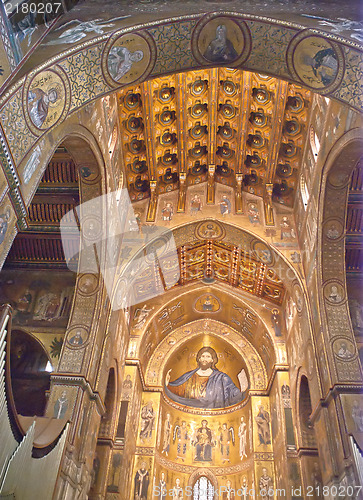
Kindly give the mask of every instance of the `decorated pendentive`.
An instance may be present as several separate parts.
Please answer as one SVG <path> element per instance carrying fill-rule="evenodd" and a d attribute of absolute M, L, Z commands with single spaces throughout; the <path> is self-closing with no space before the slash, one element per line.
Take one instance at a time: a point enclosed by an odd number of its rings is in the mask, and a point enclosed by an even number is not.
<path fill-rule="evenodd" d="M 156 58 L 156 50 L 154 41 L 149 34 L 143 32 L 138 34 L 134 33 L 120 35 L 116 34 L 112 36 L 106 45 L 103 53 L 102 62 L 102 67 L 106 81 L 113 87 L 122 84 L 129 84 L 146 78 L 150 73 L 154 65 Z"/>
<path fill-rule="evenodd" d="M 342 81 L 345 69 L 343 53 L 337 44 L 317 35 L 311 36 L 305 31 L 295 36 L 288 47 L 287 54 L 287 62 L 289 69 L 293 76 L 299 80 L 305 85 L 312 89 L 327 93 L 336 89 Z"/>
<path fill-rule="evenodd" d="M 192 36 L 192 49 L 195 59 L 201 64 L 226 64 L 234 66 L 242 63 L 248 58 L 251 48 L 251 37 L 250 32 L 247 26 L 242 20 L 234 19 L 224 16 L 207 15 L 196 27 Z"/>
<path fill-rule="evenodd" d="M 59 66 L 55 66 L 50 70 L 46 70 L 36 74 L 31 74 L 25 83 L 23 91 L 23 107 L 27 123 L 32 132 L 38 135 L 66 117 L 70 104 L 70 85 L 67 77 L 63 70 Z"/>

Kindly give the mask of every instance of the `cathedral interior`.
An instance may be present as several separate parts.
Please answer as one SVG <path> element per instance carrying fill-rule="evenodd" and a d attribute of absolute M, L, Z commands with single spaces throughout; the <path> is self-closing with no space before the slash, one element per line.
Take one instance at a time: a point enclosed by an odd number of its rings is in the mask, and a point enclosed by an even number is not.
<path fill-rule="evenodd" d="M 363 150 L 362 126 L 363 22 L 360 0 L 245 0 L 183 0 L 89 0 L 33 1 L 1 0 L 0 15 L 0 499 L 74 500 L 233 499 L 363 498 L 363 306 L 362 302 Z"/>

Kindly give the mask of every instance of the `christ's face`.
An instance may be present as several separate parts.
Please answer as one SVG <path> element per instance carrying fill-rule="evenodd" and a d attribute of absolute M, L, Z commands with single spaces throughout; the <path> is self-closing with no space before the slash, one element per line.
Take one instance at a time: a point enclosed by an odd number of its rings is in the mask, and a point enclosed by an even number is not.
<path fill-rule="evenodd" d="M 209 352 L 205 351 L 207 352 L 203 352 L 199 359 L 199 365 L 202 369 L 206 369 L 211 367 L 213 364 L 213 360 L 212 356 Z"/>
<path fill-rule="evenodd" d="M 57 98 L 57 94 L 55 90 L 50 90 L 48 94 L 48 98 L 51 103 L 52 103 L 56 102 Z"/>
<path fill-rule="evenodd" d="M 220 25 L 219 27 L 218 25 L 216 32 L 216 36 L 217 40 L 224 42 L 225 42 L 226 38 L 226 32 L 225 27 L 224 25 Z"/>
<path fill-rule="evenodd" d="M 138 62 L 142 60 L 143 56 L 143 52 L 140 50 L 136 51 L 130 56 L 131 61 L 136 62 Z"/>

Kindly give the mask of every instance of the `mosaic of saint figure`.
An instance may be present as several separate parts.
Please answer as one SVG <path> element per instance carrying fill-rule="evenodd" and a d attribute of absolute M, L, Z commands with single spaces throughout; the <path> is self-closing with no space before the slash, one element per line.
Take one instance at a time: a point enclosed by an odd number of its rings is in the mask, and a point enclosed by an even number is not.
<path fill-rule="evenodd" d="M 269 428 L 270 417 L 269 412 L 265 410 L 263 405 L 260 405 L 258 414 L 256 415 L 255 420 L 257 424 L 258 434 L 260 444 L 271 444 L 270 426 Z"/>
<path fill-rule="evenodd" d="M 4 241 L 8 225 L 8 222 L 10 218 L 10 212 L 8 209 L 7 212 L 4 214 L 0 214 L 0 244 Z"/>
<path fill-rule="evenodd" d="M 227 36 L 227 27 L 223 24 L 216 27 L 216 35 L 214 39 L 210 42 L 206 50 L 203 55 L 208 60 L 212 62 L 230 62 L 236 59 L 238 55 L 232 43 Z"/>
<path fill-rule="evenodd" d="M 262 475 L 259 480 L 259 489 L 260 497 L 267 500 L 271 498 L 273 498 L 273 482 L 272 478 L 268 475 L 267 470 L 268 469 L 264 468 L 262 470 Z"/>
<path fill-rule="evenodd" d="M 172 490 L 172 500 L 177 500 L 183 498 L 183 490 L 181 486 L 180 485 L 180 479 L 178 478 L 176 478 L 176 483 Z"/>
<path fill-rule="evenodd" d="M 108 57 L 108 69 L 111 75 L 114 80 L 118 81 L 130 71 L 133 64 L 139 62 L 143 59 L 144 55 L 143 50 L 137 50 L 134 52 L 129 51 L 126 47 L 120 47 L 116 46 L 111 48 Z"/>
<path fill-rule="evenodd" d="M 184 462 L 186 454 L 186 453 L 188 449 L 188 445 L 190 437 L 189 434 L 189 430 L 186 424 L 186 421 L 182 421 L 181 427 L 180 425 L 176 425 L 175 428 L 174 433 L 173 442 L 175 442 L 176 437 L 178 441 L 177 444 L 177 458 L 181 458 Z"/>
<path fill-rule="evenodd" d="M 152 433 L 154 425 L 155 418 L 155 414 L 152 401 L 150 401 L 142 408 L 141 415 L 141 421 L 142 419 L 140 434 L 140 439 L 149 439 L 152 437 Z"/>
<path fill-rule="evenodd" d="M 57 400 L 54 405 L 54 413 L 53 417 L 57 419 L 63 419 L 68 408 L 68 402 L 67 395 L 66 391 L 63 391 L 60 396 Z"/>
<path fill-rule="evenodd" d="M 218 370 L 215 366 L 218 362 L 218 358 L 214 349 L 210 347 L 203 347 L 198 352 L 196 358 L 198 367 L 185 373 L 170 383 L 170 376 L 171 368 L 167 374 L 165 384 L 165 392 L 168 397 L 179 404 L 201 408 L 224 408 L 241 402 L 244 397 L 244 393 L 239 390 L 229 376 L 225 373 Z"/>
<path fill-rule="evenodd" d="M 221 496 L 222 500 L 233 500 L 236 498 L 235 491 L 232 486 L 232 484 L 230 480 L 227 480 L 226 485 L 226 486 L 221 488 L 221 492 L 222 494 Z"/>
<path fill-rule="evenodd" d="M 279 337 L 282 335 L 281 330 L 281 319 L 279 313 L 280 312 L 276 309 L 273 309 L 271 313 L 271 320 L 274 331 L 276 336 Z"/>
<path fill-rule="evenodd" d="M 162 453 L 165 453 L 167 457 L 169 452 L 170 447 L 170 443 L 172 428 L 172 426 L 169 413 L 167 413 L 165 423 L 164 421 L 163 438 Z"/>
<path fill-rule="evenodd" d="M 313 72 L 316 78 L 320 80 L 325 86 L 330 84 L 334 79 L 337 73 L 338 69 L 338 62 L 336 54 L 332 48 L 327 48 L 318 51 L 312 58 L 306 56 L 305 60 L 306 64 L 310 65 Z"/>
<path fill-rule="evenodd" d="M 240 425 L 238 429 L 239 445 L 240 451 L 239 449 L 240 458 L 242 461 L 244 457 L 247 457 L 246 451 L 247 437 L 247 425 L 245 421 L 244 423 L 244 417 L 241 417 L 241 421 Z"/>
<path fill-rule="evenodd" d="M 158 484 L 156 490 L 157 498 L 164 500 L 167 498 L 167 487 L 165 479 L 165 473 L 163 472 L 161 472 L 161 476 Z"/>
<path fill-rule="evenodd" d="M 35 88 L 29 92 L 28 97 L 28 104 L 29 114 L 34 125 L 39 128 L 43 125 L 47 117 L 50 103 L 53 104 L 56 102 L 59 96 L 56 88 L 52 88 L 46 93 L 40 88 Z"/>
<path fill-rule="evenodd" d="M 234 431 L 233 427 L 228 428 L 227 423 L 223 423 L 221 428 L 220 431 L 219 438 L 222 461 L 223 462 L 228 462 L 230 461 L 229 457 L 230 453 L 230 445 L 231 441 L 234 445 Z"/>
<path fill-rule="evenodd" d="M 195 194 L 191 200 L 190 205 L 190 207 L 191 215 L 195 215 L 202 210 L 202 205 L 200 197 L 196 194 L 196 196 Z"/>
<path fill-rule="evenodd" d="M 224 216 L 231 213 L 231 203 L 227 196 L 223 195 L 220 201 L 220 211 L 223 216 Z"/>
<path fill-rule="evenodd" d="M 149 484 L 149 472 L 146 468 L 146 462 L 141 462 L 141 468 L 136 472 L 134 480 L 135 486 L 134 496 L 134 500 L 146 500 L 148 495 L 147 496 Z"/>

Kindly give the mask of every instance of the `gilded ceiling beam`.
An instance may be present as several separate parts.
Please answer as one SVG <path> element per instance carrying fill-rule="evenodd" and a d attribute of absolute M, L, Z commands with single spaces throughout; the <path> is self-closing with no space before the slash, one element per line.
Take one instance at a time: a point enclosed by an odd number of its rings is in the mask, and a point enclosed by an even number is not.
<path fill-rule="evenodd" d="M 288 89 L 288 83 L 283 81 L 277 80 L 276 97 L 273 113 L 273 121 L 271 133 L 271 147 L 269 151 L 269 155 L 267 165 L 267 173 L 266 182 L 272 182 L 275 174 L 276 165 L 278 159 L 284 120 L 285 111 Z"/>
<path fill-rule="evenodd" d="M 267 163 L 267 174 L 264 195 L 263 197 L 264 201 L 264 212 L 266 225 L 270 226 L 274 226 L 274 218 L 271 201 L 272 199 L 272 185 L 275 174 L 276 167 L 279 155 L 284 122 L 284 113 L 286 105 L 288 89 L 288 83 L 281 80 L 277 81 L 276 98 L 273 114 L 274 119 L 273 121 L 271 135 L 271 146 L 269 151 L 269 155 Z"/>
<path fill-rule="evenodd" d="M 215 165 L 211 163 L 208 167 L 208 171 L 207 192 L 207 204 L 214 204 L 215 202 L 215 177 L 214 179 L 215 171 Z"/>
<path fill-rule="evenodd" d="M 207 204 L 215 204 L 215 178 L 216 148 L 217 124 L 217 108 L 219 100 L 219 86 L 220 74 L 219 69 L 212 69 L 211 71 L 209 85 L 209 125 L 208 129 L 209 135 L 208 162 L 207 200 Z"/>
<path fill-rule="evenodd" d="M 180 284 L 183 285 L 185 284 L 187 275 L 187 260 L 186 247 L 183 245 L 180 250 Z"/>
<path fill-rule="evenodd" d="M 235 246 L 233 249 L 232 256 L 231 272 L 230 277 L 230 284 L 233 286 L 237 286 L 238 282 L 238 272 L 240 252 L 238 247 Z"/>
<path fill-rule="evenodd" d="M 185 72 L 177 75 L 177 108 L 179 111 L 178 132 L 178 156 L 179 162 L 178 166 L 179 170 L 179 191 L 177 209 L 177 213 L 185 213 L 186 195 L 187 186 L 186 182 L 187 174 L 187 133 L 188 129 L 187 124 L 187 116 L 188 112 L 187 108 L 186 89 L 186 77 Z"/>
<path fill-rule="evenodd" d="M 217 108 L 219 101 L 219 69 L 213 69 L 209 71 L 211 71 L 209 83 L 209 125 L 208 129 L 209 135 L 208 162 L 208 164 L 216 164 L 215 152 L 216 154 L 216 144 L 217 122 Z"/>
<path fill-rule="evenodd" d="M 185 213 L 186 197 L 187 186 L 186 181 L 186 172 L 185 174 L 184 172 L 179 174 L 179 192 L 178 197 L 177 212 L 180 213 Z"/>
<path fill-rule="evenodd" d="M 157 181 L 155 180 L 151 180 L 150 183 L 150 198 L 147 212 L 146 221 L 147 222 L 154 222 L 156 217 L 157 204 L 158 200 L 157 191 Z"/>
<path fill-rule="evenodd" d="M 266 183 L 265 187 L 264 202 L 264 210 L 265 222 L 267 226 L 273 226 L 274 224 L 274 217 L 272 205 L 272 201 L 273 185 L 272 183 Z"/>
<path fill-rule="evenodd" d="M 147 162 L 149 172 L 150 184 L 150 198 L 146 220 L 148 222 L 154 222 L 156 217 L 157 201 L 158 201 L 157 190 L 157 175 L 155 161 L 155 148 L 156 142 L 154 122 L 154 111 L 152 92 L 152 82 L 149 81 L 142 84 L 143 102 L 144 103 L 143 110 L 144 111 L 143 116 L 145 126 L 146 148 Z"/>
<path fill-rule="evenodd" d="M 238 122 L 238 136 L 240 139 L 238 143 L 236 154 L 236 180 L 237 188 L 235 191 L 235 206 L 236 214 L 243 214 L 242 185 L 244 171 L 245 147 L 247 138 L 250 110 L 251 88 L 251 80 L 252 74 L 249 72 L 243 72 L 242 83 L 242 87 L 240 95 L 240 105 L 239 103 L 240 114 Z"/>

